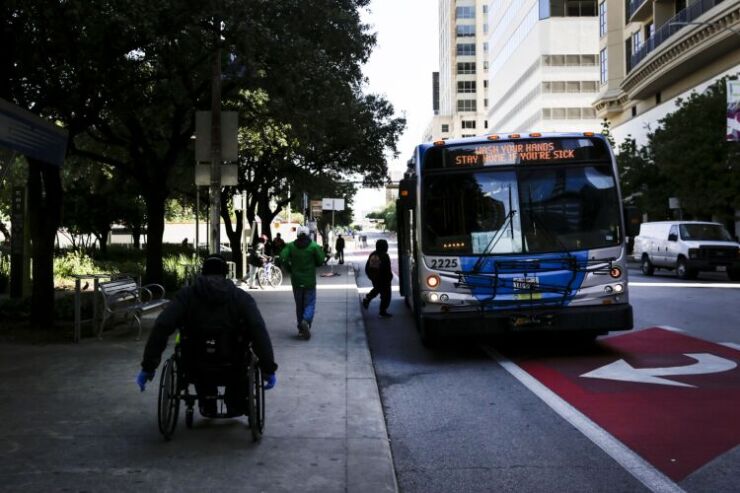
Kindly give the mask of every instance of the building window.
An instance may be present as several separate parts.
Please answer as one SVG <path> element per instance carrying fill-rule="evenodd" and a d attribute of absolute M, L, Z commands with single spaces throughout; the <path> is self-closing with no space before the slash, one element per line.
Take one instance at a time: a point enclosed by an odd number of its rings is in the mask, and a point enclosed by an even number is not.
<path fill-rule="evenodd" d="M 662 95 L 660 91 L 658 92 L 657 92 L 655 96 L 656 104 L 657 105 L 661 104 L 662 100 Z"/>
<path fill-rule="evenodd" d="M 486 4 L 482 5 L 482 10 L 483 14 L 486 14 L 488 11 L 488 6 L 489 5 Z"/>
<path fill-rule="evenodd" d="M 484 107 L 487 108 L 488 108 L 489 104 L 488 100 L 486 97 L 484 100 Z M 486 127 L 487 129 L 487 126 Z"/>
<path fill-rule="evenodd" d="M 456 19 L 475 19 L 475 6 L 457 6 L 456 9 Z"/>
<path fill-rule="evenodd" d="M 603 48 L 600 52 L 600 81 L 602 85 L 607 83 L 608 76 L 607 65 L 607 50 Z"/>
<path fill-rule="evenodd" d="M 484 88 L 488 88 L 488 80 L 486 80 L 488 79 L 484 80 Z"/>
<path fill-rule="evenodd" d="M 475 37 L 475 25 L 456 25 L 456 31 L 457 37 Z"/>
<path fill-rule="evenodd" d="M 457 81 L 457 93 L 475 93 L 477 88 L 476 85 L 476 81 Z"/>
<path fill-rule="evenodd" d="M 488 126 L 488 120 L 485 120 L 484 123 L 484 128 L 486 128 L 487 130 Z M 487 103 L 486 104 L 487 106 Z"/>
<path fill-rule="evenodd" d="M 442 124 L 441 126 L 441 130 L 444 134 L 445 133 L 449 132 L 449 125 L 447 124 Z"/>
<path fill-rule="evenodd" d="M 466 99 L 462 99 L 457 101 L 457 111 L 477 111 L 476 104 L 476 100 L 472 99 L 473 100 Z"/>
<path fill-rule="evenodd" d="M 476 62 L 457 62 L 457 75 L 468 74 L 476 74 Z"/>
<path fill-rule="evenodd" d="M 636 106 L 633 106 L 631 109 L 631 115 L 632 117 L 636 117 L 637 115 L 637 110 Z"/>
<path fill-rule="evenodd" d="M 475 129 L 476 127 L 476 121 L 474 120 L 464 120 L 460 123 L 462 123 L 462 128 L 465 129 Z"/>
<path fill-rule="evenodd" d="M 475 137 L 475 134 L 462 134 L 461 138 Z"/>
<path fill-rule="evenodd" d="M 641 31 L 638 30 L 631 35 L 632 45 L 632 51 L 633 55 L 634 53 L 638 52 L 642 45 L 642 40 Z"/>
<path fill-rule="evenodd" d="M 484 70 L 487 71 L 489 67 L 489 65 L 488 61 L 484 61 Z"/>
<path fill-rule="evenodd" d="M 606 0 L 603 0 L 599 5 L 599 36 L 604 37 L 607 32 L 607 7 Z"/>
<path fill-rule="evenodd" d="M 488 53 L 488 44 L 489 43 L 485 42 L 484 41 L 483 46 L 484 53 Z"/>
<path fill-rule="evenodd" d="M 572 17 L 591 17 L 596 16 L 597 12 L 596 4 L 598 0 L 561 0 L 557 1 L 551 0 L 540 0 L 540 19 L 551 17 L 561 17 L 565 16 Z"/>
<path fill-rule="evenodd" d="M 474 56 L 476 52 L 474 43 L 457 43 L 457 56 Z"/>

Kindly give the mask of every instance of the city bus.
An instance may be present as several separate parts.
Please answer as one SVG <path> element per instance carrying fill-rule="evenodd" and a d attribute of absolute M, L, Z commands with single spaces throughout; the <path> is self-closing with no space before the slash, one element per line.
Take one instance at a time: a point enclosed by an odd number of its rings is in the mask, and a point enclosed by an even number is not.
<path fill-rule="evenodd" d="M 495 134 L 452 140 L 444 140 L 418 145 L 400 184 L 397 205 L 400 292 L 413 313 L 423 344 L 434 345 L 448 337 L 531 331 L 568 333 L 590 341 L 599 335 L 633 328 L 633 316 L 628 294 L 626 238 L 635 235 L 640 222 L 634 211 L 623 210 L 615 158 L 607 140 L 600 133 L 563 133 Z"/>

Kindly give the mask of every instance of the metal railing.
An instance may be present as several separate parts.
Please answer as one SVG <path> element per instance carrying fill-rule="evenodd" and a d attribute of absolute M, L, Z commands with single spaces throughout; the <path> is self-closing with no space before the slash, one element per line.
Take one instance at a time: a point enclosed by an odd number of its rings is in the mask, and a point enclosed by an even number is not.
<path fill-rule="evenodd" d="M 688 23 L 692 22 L 708 11 L 724 1 L 725 0 L 696 0 L 657 29 L 653 35 L 645 40 L 645 41 L 638 49 L 634 51 L 630 58 L 630 65 L 627 70 L 630 71 L 635 67 L 650 53 L 681 29 Z M 643 3 L 637 0 L 630 3 Z"/>
<path fill-rule="evenodd" d="M 631 19 L 634 14 L 638 11 L 641 6 L 649 0 L 630 0 L 628 3 L 628 19 Z"/>

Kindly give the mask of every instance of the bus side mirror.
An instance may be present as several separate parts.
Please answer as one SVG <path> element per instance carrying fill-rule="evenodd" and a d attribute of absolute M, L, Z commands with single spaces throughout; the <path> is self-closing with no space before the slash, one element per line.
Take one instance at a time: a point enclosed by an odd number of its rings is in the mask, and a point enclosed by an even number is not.
<path fill-rule="evenodd" d="M 630 206 L 624 206 L 624 212 L 626 231 L 626 236 L 634 237 L 638 235 L 640 226 L 641 219 L 641 215 L 639 211 L 636 207 Z"/>
<path fill-rule="evenodd" d="M 415 196 L 416 180 L 415 180 L 405 178 L 399 181 L 399 194 L 398 199 L 400 203 L 404 208 L 409 209 L 414 208 L 415 202 Z"/>

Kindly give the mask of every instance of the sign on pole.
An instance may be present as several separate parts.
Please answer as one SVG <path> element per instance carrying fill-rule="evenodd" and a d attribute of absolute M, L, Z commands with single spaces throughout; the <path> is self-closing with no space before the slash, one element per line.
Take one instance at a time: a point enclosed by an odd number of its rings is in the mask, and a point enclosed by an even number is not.
<path fill-rule="evenodd" d="M 227 164 L 225 165 L 221 165 L 221 186 L 238 186 L 238 166 L 234 164 Z M 196 186 L 209 186 L 211 178 L 211 165 L 201 164 L 196 164 L 195 173 L 195 182 Z"/>
<path fill-rule="evenodd" d="M 726 140 L 738 142 L 740 141 L 740 80 L 727 80 L 727 131 Z"/>
<path fill-rule="evenodd" d="M 322 206 L 322 201 L 320 200 L 311 200 L 310 203 L 310 207 L 311 217 L 316 218 L 321 216 L 322 214 L 323 207 Z"/>
<path fill-rule="evenodd" d="M 343 211 L 344 209 L 344 198 L 323 198 L 322 201 L 322 210 Z"/>
<path fill-rule="evenodd" d="M 237 137 L 238 125 L 238 116 L 237 112 L 229 111 L 221 111 L 221 157 L 223 162 L 236 161 L 238 158 L 238 141 Z M 197 162 L 210 162 L 212 158 L 211 137 L 211 111 L 196 111 L 196 149 L 195 153 Z"/>

